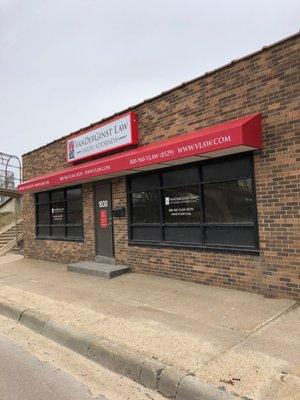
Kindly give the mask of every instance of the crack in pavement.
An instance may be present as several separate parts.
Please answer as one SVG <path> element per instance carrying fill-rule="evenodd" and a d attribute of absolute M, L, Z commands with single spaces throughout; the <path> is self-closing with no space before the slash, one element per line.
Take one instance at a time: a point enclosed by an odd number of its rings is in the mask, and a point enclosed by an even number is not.
<path fill-rule="evenodd" d="M 3 276 L 0 276 L 0 279 L 3 279 L 13 275 L 9 274 L 7 274 Z"/>
<path fill-rule="evenodd" d="M 203 365 L 207 365 L 212 361 L 214 361 L 225 354 L 243 343 L 251 337 L 251 336 L 259 331 L 274 321 L 278 319 L 282 316 L 289 313 L 300 306 L 300 303 L 299 303 L 295 301 L 294 303 L 290 304 L 287 308 L 268 319 L 253 329 L 242 339 L 227 349 L 223 350 L 219 354 L 214 356 L 205 362 L 204 363 Z"/>
<path fill-rule="evenodd" d="M 150 301 L 149 304 L 153 303 L 169 296 L 175 293 L 177 293 L 184 289 L 188 288 L 186 287 L 191 287 L 192 285 L 190 284 L 188 285 L 186 285 L 179 289 L 177 289 L 173 291 L 167 293 L 157 298 Z"/>

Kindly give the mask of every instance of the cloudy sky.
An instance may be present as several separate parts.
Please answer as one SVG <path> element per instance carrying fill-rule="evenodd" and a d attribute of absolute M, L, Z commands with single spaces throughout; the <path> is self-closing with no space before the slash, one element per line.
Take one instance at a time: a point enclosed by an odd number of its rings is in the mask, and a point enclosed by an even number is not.
<path fill-rule="evenodd" d="M 299 0 L 145 0 L 0 0 L 0 151 L 19 155 L 161 92 L 171 87 L 297 32 L 300 10 Z"/>

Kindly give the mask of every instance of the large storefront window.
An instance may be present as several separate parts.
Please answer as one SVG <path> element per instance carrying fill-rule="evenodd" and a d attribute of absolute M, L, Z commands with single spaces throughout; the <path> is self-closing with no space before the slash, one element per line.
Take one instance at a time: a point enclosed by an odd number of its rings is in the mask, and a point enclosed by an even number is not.
<path fill-rule="evenodd" d="M 36 194 L 36 234 L 37 238 L 49 239 L 59 239 L 75 241 L 79 241 L 83 240 L 83 226 L 82 203 L 82 198 L 81 187 L 72 187 L 72 188 L 53 190 Z"/>
<path fill-rule="evenodd" d="M 258 248 L 258 241 L 253 170 L 253 162 L 251 153 L 204 162 L 196 165 L 158 171 L 138 175 L 128 178 L 129 218 L 129 237 L 131 243 L 146 243 L 160 245 L 170 245 L 206 248 L 237 249 L 253 250 Z"/>

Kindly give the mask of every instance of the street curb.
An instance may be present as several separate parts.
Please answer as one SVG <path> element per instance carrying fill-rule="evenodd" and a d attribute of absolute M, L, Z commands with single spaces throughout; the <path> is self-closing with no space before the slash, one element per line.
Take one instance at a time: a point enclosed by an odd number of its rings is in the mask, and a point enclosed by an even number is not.
<path fill-rule="evenodd" d="M 151 359 L 140 354 L 134 353 L 131 349 L 127 347 L 101 337 L 87 334 L 78 330 L 59 323 L 46 314 L 36 310 L 26 308 L 15 302 L 0 299 L 0 314 L 17 321 L 28 328 L 45 337 L 79 354 L 84 357 L 93 361 L 117 374 L 124 376 L 150 389 L 155 390 L 168 398 L 178 400 L 234 400 L 238 398 L 235 395 L 228 393 L 194 377 L 184 371 L 169 365 L 163 363 L 153 358 Z"/>
<path fill-rule="evenodd" d="M 14 301 L 6 302 L 2 300 L 0 302 L 0 314 L 9 318 L 19 321 L 22 315 L 22 314 L 26 309 L 17 303 L 13 302 Z"/>

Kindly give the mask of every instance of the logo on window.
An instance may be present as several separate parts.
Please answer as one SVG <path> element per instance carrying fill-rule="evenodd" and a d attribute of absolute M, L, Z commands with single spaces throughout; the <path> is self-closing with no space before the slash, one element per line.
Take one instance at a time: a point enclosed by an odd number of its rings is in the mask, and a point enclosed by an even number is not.
<path fill-rule="evenodd" d="M 75 157 L 75 151 L 74 144 L 74 140 L 72 140 L 68 142 L 68 156 L 69 160 L 74 159 Z"/>
<path fill-rule="evenodd" d="M 165 197 L 165 205 L 169 205 L 170 203 L 170 198 L 169 197 Z"/>

